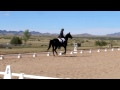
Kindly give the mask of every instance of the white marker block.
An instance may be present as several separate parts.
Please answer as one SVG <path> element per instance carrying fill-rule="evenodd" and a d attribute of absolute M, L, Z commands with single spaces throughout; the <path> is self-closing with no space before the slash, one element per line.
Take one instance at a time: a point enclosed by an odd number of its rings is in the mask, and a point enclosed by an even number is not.
<path fill-rule="evenodd" d="M 61 56 L 62 55 L 62 51 L 60 51 L 59 55 Z"/>
<path fill-rule="evenodd" d="M 47 56 L 50 56 L 50 52 L 49 53 L 48 51 Z"/>
<path fill-rule="evenodd" d="M 83 51 L 83 50 L 81 50 L 80 52 L 82 55 Z"/>
<path fill-rule="evenodd" d="M 24 73 L 21 73 L 19 77 L 19 79 L 24 79 Z"/>
<path fill-rule="evenodd" d="M 12 75 L 10 65 L 7 65 L 6 68 L 4 76 L 3 80 L 4 79 L 12 79 Z"/>
<path fill-rule="evenodd" d="M 97 52 L 100 52 L 100 50 L 99 48 Z"/>
<path fill-rule="evenodd" d="M 107 52 L 107 49 L 105 49 L 105 52 Z"/>
<path fill-rule="evenodd" d="M 21 58 L 22 57 L 21 54 L 20 55 L 19 53 L 17 58 Z"/>
<path fill-rule="evenodd" d="M 0 57 L 0 60 L 3 60 L 4 58 L 4 56 L 2 54 Z"/>
<path fill-rule="evenodd" d="M 114 48 L 112 48 L 111 51 L 114 51 Z"/>
<path fill-rule="evenodd" d="M 118 52 L 120 49 L 120 48 L 118 48 Z"/>
<path fill-rule="evenodd" d="M 70 54 L 73 54 L 73 51 L 71 51 Z"/>
<path fill-rule="evenodd" d="M 77 51 L 73 51 L 73 53 L 77 53 Z"/>
<path fill-rule="evenodd" d="M 91 49 L 90 48 L 89 53 L 92 53 Z"/>
<path fill-rule="evenodd" d="M 62 55 L 62 53 L 59 53 L 59 55 Z"/>
<path fill-rule="evenodd" d="M 33 55 L 33 57 L 36 57 L 37 56 L 35 52 Z"/>

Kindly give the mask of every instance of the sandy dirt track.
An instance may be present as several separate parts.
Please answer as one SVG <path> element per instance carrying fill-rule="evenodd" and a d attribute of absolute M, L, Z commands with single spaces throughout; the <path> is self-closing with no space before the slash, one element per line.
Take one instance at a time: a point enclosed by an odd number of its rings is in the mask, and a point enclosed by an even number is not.
<path fill-rule="evenodd" d="M 6 65 L 11 65 L 12 72 L 15 73 L 23 73 L 31 75 L 35 75 L 59 78 L 63 78 L 80 79 L 120 79 L 120 51 L 117 50 L 117 49 L 114 51 L 108 50 L 108 52 L 102 51 L 98 53 L 97 50 L 95 50 L 91 53 L 90 54 L 87 50 L 82 54 L 78 53 L 80 52 L 79 50 L 77 54 L 71 55 L 69 50 L 68 52 L 67 50 L 67 54 L 62 56 L 47 56 L 47 53 L 39 53 L 38 52 L 37 57 L 33 58 L 32 55 L 33 54 L 26 54 L 22 55 L 22 58 L 17 59 L 17 55 L 7 55 L 3 56 L 6 58 L 4 60 L 0 60 L 0 71 L 4 72 L 6 67 Z M 4 75 L 0 75 L 1 79 L 3 76 Z"/>

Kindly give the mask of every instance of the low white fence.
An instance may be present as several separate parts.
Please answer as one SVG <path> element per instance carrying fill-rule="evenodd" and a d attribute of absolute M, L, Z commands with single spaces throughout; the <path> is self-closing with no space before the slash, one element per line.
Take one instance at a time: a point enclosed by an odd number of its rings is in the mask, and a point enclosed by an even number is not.
<path fill-rule="evenodd" d="M 7 65 L 6 68 L 5 72 L 0 72 L 0 74 L 4 75 L 3 79 L 14 79 L 11 77 L 16 76 L 19 78 L 17 79 L 70 79 L 68 78 L 59 78 L 49 77 L 41 76 L 29 75 L 22 73 L 12 73 L 11 70 L 10 65 Z"/>

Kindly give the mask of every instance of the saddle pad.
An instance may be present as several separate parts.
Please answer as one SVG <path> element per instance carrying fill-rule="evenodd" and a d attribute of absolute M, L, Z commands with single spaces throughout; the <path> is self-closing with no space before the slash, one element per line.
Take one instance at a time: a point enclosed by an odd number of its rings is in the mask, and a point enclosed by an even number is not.
<path fill-rule="evenodd" d="M 58 40 L 62 43 L 66 40 L 63 38 L 58 38 Z"/>
<path fill-rule="evenodd" d="M 63 41 L 64 43 L 65 39 L 63 38 L 61 38 Z"/>

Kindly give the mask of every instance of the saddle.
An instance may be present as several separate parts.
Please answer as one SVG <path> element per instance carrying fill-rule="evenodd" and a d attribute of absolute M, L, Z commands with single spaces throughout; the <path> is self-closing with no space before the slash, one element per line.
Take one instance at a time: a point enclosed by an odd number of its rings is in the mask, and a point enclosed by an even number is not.
<path fill-rule="evenodd" d="M 59 42 L 64 43 L 65 39 L 63 38 L 58 38 Z"/>

